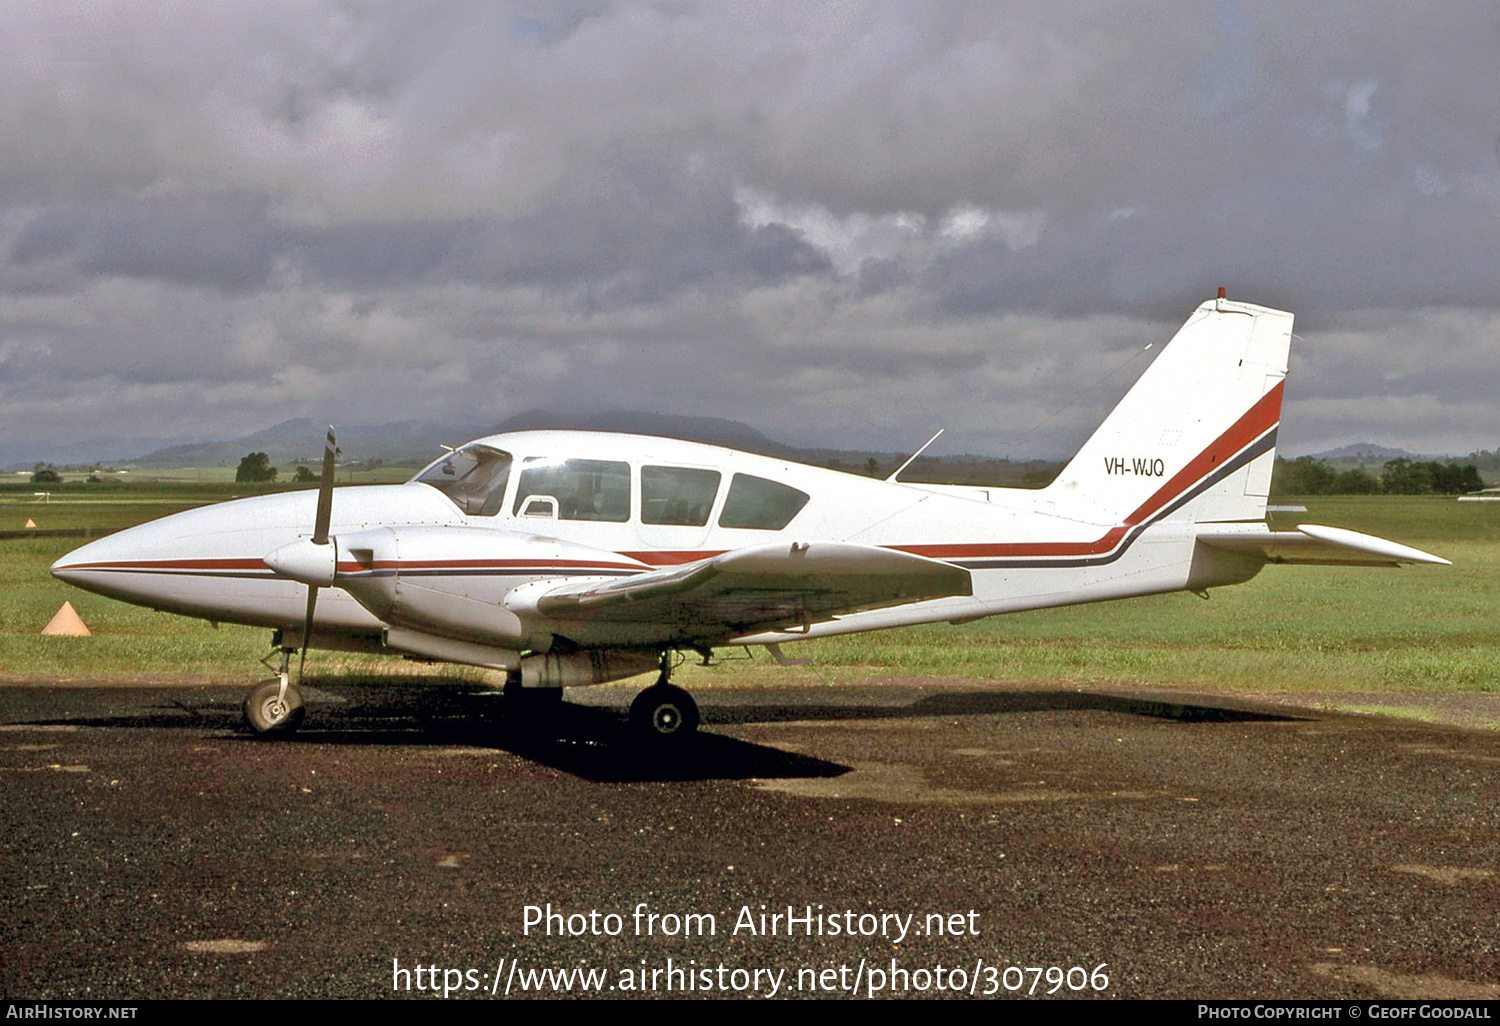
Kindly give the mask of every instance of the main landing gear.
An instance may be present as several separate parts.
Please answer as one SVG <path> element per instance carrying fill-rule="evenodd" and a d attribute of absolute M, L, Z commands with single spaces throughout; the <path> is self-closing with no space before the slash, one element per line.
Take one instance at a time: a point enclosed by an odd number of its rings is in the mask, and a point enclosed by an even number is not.
<path fill-rule="evenodd" d="M 306 712 L 299 690 L 289 680 L 289 661 L 293 649 L 283 648 L 280 667 L 275 678 L 260 682 L 247 694 L 242 707 L 244 721 L 251 731 L 260 737 L 289 736 L 301 726 Z"/>
<path fill-rule="evenodd" d="M 700 722 L 700 715 L 695 702 L 687 691 L 669 683 L 671 666 L 669 653 L 663 653 L 658 682 L 639 693 L 632 703 L 629 712 L 629 724 L 632 734 L 641 741 L 657 745 L 681 743 L 692 737 Z"/>

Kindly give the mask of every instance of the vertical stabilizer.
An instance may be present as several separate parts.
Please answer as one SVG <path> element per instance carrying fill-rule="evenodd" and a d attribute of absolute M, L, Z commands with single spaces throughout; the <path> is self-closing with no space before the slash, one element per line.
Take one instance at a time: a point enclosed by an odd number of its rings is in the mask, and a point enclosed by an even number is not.
<path fill-rule="evenodd" d="M 1262 520 L 1265 515 L 1293 321 L 1290 313 L 1219 298 L 1200 305 L 1147 370 L 1043 495 L 1050 509 L 1063 516 L 1100 524 L 1133 524 L 1160 518 L 1200 522 Z"/>

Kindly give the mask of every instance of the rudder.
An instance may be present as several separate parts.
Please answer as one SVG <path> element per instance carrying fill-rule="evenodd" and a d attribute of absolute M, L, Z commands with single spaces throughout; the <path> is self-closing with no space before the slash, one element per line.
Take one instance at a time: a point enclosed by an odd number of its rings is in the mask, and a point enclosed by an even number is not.
<path fill-rule="evenodd" d="M 1263 520 L 1265 515 L 1293 322 L 1291 313 L 1222 299 L 1202 303 L 1043 495 L 1057 514 L 1100 524 L 1138 524 L 1149 518 L 1202 522 Z"/>

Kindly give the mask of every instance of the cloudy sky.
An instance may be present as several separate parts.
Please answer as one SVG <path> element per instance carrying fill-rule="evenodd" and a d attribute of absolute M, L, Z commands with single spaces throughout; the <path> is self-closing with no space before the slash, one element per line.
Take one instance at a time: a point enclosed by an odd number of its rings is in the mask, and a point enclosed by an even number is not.
<path fill-rule="evenodd" d="M 93 443 L 112 456 L 171 440 L 235 437 L 299 415 L 355 425 L 405 419 L 486 423 L 536 406 L 565 411 L 632 409 L 736 418 L 790 443 L 908 449 L 945 426 L 937 451 L 1054 457 L 1071 453 L 1192 307 L 1226 284 L 1231 297 L 1294 310 L 1299 318 L 1281 445 L 1294 454 L 1359 440 L 1454 454 L 1500 443 L 1500 4 L 1117 2 L 1113 3 L 339 2 L 24 3 L 0 4 L 0 450 L 11 460 Z"/>

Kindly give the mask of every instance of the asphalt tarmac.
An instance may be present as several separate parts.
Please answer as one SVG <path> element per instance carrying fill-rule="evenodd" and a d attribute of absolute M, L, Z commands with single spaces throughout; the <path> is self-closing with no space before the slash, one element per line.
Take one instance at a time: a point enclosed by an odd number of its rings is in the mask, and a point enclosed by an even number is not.
<path fill-rule="evenodd" d="M 696 996 L 1116 997 L 1131 998 L 1500 998 L 1500 733 L 1179 694 L 888 681 L 862 686 L 699 691 L 704 732 L 675 755 L 644 755 L 625 741 L 622 716 L 634 689 L 583 689 L 550 723 L 507 718 L 500 698 L 458 688 L 349 686 L 312 691 L 304 730 L 288 742 L 257 741 L 239 732 L 239 689 L 0 687 L 0 990 L 6 998 L 349 997 Z"/>

